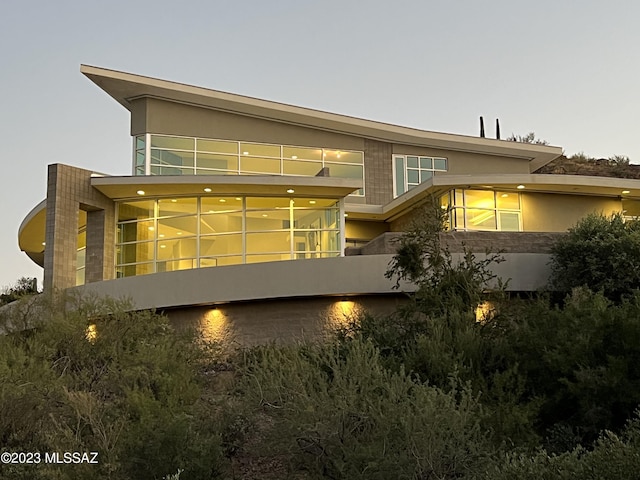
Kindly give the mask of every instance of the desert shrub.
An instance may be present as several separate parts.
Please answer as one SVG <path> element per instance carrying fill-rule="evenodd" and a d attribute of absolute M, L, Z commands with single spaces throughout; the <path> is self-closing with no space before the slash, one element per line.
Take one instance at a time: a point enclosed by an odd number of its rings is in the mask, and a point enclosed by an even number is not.
<path fill-rule="evenodd" d="M 578 447 L 569 452 L 558 455 L 549 454 L 543 450 L 537 452 L 532 455 L 520 453 L 509 453 L 501 457 L 496 457 L 494 466 L 487 469 L 484 477 L 488 480 L 504 480 L 517 478 L 523 480 L 582 480 L 586 479 L 629 480 L 636 479 L 640 468 L 640 422 L 637 415 L 629 423 L 624 432 L 619 436 L 609 432 L 604 432 L 590 450 Z"/>
<path fill-rule="evenodd" d="M 4 327 L 9 333 L 0 337 L 0 432 L 3 450 L 18 451 L 62 452 L 66 451 L 99 452 L 99 465 L 52 465 L 0 466 L 6 478 L 150 478 L 159 478 L 183 468 L 189 478 L 213 478 L 221 471 L 222 461 L 218 434 L 198 411 L 200 392 L 199 370 L 205 359 L 191 336 L 179 334 L 172 329 L 165 318 L 152 312 L 131 312 L 125 304 L 108 300 L 41 297 L 39 308 L 29 307 L 40 314 L 29 322 L 6 319 Z"/>
<path fill-rule="evenodd" d="M 551 287 L 556 290 L 567 293 L 576 287 L 585 286 L 594 291 L 602 291 L 607 298 L 617 301 L 632 294 L 634 290 L 640 288 L 640 221 L 625 221 L 621 214 L 606 216 L 602 214 L 591 214 L 580 221 L 562 238 L 552 246 L 552 268 Z"/>
<path fill-rule="evenodd" d="M 403 371 L 393 372 L 383 366 L 378 351 L 370 341 L 353 340 L 347 343 L 299 347 L 266 347 L 255 350 L 247 356 L 245 367 L 246 391 L 274 421 L 267 443 L 276 446 L 283 452 L 293 452 L 295 459 L 313 474 L 314 478 L 374 479 L 403 478 L 456 478 L 481 468 L 489 451 L 487 438 L 480 425 L 482 410 L 470 389 L 451 378 L 449 392 L 415 381 Z"/>

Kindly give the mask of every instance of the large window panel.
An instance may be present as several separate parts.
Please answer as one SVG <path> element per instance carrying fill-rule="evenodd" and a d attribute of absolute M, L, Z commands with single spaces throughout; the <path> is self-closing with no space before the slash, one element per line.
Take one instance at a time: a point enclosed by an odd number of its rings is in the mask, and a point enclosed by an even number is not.
<path fill-rule="evenodd" d="M 207 153 L 197 153 L 197 165 L 198 169 L 217 170 L 223 170 L 238 171 L 238 156 L 226 155 Z M 205 172 L 198 172 L 201 174 Z"/>
<path fill-rule="evenodd" d="M 393 162 L 394 163 L 393 170 L 395 179 L 394 186 L 394 192 L 395 196 L 401 195 L 423 183 L 429 181 L 437 171 L 446 171 L 446 159 L 433 157 L 414 155 L 393 155 Z"/>
<path fill-rule="evenodd" d="M 146 221 L 123 223 L 118 226 L 118 242 L 121 243 L 143 241 L 153 239 L 155 235 L 154 231 L 155 229 L 155 224 L 154 220 L 148 220 Z"/>
<path fill-rule="evenodd" d="M 240 144 L 240 152 L 242 156 L 274 157 L 279 159 L 281 155 L 281 150 L 280 146 L 276 145 L 249 143 L 244 142 Z"/>
<path fill-rule="evenodd" d="M 193 258 L 197 257 L 197 240 L 194 236 L 193 238 L 183 238 L 158 241 L 158 245 L 157 256 L 158 260 L 163 260 L 185 258 Z"/>
<path fill-rule="evenodd" d="M 276 159 L 263 157 L 255 157 L 241 156 L 240 164 L 242 172 L 258 173 L 278 175 L 281 173 L 281 164 L 280 159 Z"/>
<path fill-rule="evenodd" d="M 118 251 L 117 256 L 118 264 L 136 263 L 141 262 L 154 261 L 154 242 L 150 241 L 146 242 L 127 244 L 122 244 L 118 246 Z"/>
<path fill-rule="evenodd" d="M 197 210 L 197 199 L 189 197 L 187 198 L 180 198 L 162 199 L 158 200 L 158 217 L 184 215 L 191 214 L 195 214 Z"/>
<path fill-rule="evenodd" d="M 189 150 L 193 151 L 195 147 L 195 139 L 188 137 L 179 137 L 167 136 L 151 135 L 151 145 L 152 149 L 156 148 L 167 149 Z"/>
<path fill-rule="evenodd" d="M 184 237 L 197 234 L 197 216 L 191 216 L 171 217 L 158 219 L 157 224 L 157 228 L 158 238 L 165 238 Z"/>
<path fill-rule="evenodd" d="M 293 160 L 283 160 L 283 174 L 286 175 L 311 176 L 315 176 L 323 169 L 322 162 L 301 161 Z"/>
<path fill-rule="evenodd" d="M 242 238 L 242 234 L 228 234 L 224 235 L 211 235 L 200 237 L 200 256 L 216 256 L 237 254 L 241 254 L 243 246 Z"/>
<path fill-rule="evenodd" d="M 252 231 L 280 230 L 289 228 L 290 218 L 289 209 L 285 210 L 250 211 L 248 211 L 246 215 L 246 231 Z"/>
<path fill-rule="evenodd" d="M 238 149 L 238 142 L 215 140 L 200 139 L 196 139 L 197 151 L 200 152 L 207 152 L 218 153 L 235 154 L 237 159 Z"/>
<path fill-rule="evenodd" d="M 218 213 L 201 215 L 200 226 L 200 234 L 205 235 L 232 232 L 238 232 L 242 231 L 243 220 L 243 216 L 242 212 L 234 212 L 230 213 Z"/>
<path fill-rule="evenodd" d="M 248 232 L 246 235 L 246 250 L 247 254 L 267 253 L 287 253 L 291 251 L 290 238 L 290 232 L 288 231 L 258 233 Z"/>
<path fill-rule="evenodd" d="M 283 159 L 300 160 L 309 160 L 322 161 L 322 149 L 318 148 L 292 147 L 293 146 L 283 146 Z"/>
<path fill-rule="evenodd" d="M 142 201 L 123 202 L 118 205 L 118 221 L 140 220 L 141 219 L 153 218 L 155 213 L 155 200 L 144 200 Z"/>
<path fill-rule="evenodd" d="M 195 167 L 195 156 L 194 152 L 173 151 L 152 149 L 151 152 L 151 165 L 182 167 Z"/>

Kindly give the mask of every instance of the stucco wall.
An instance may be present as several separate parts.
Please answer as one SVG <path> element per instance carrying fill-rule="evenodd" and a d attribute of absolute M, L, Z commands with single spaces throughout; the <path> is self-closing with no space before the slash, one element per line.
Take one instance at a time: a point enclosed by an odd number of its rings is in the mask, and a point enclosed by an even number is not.
<path fill-rule="evenodd" d="M 147 133 L 190 136 L 219 139 L 238 140 L 301 146 L 336 148 L 342 148 L 346 150 L 364 150 L 364 139 L 352 136 L 261 119 L 155 99 L 144 98 L 134 101 L 131 116 L 132 135 Z"/>
<path fill-rule="evenodd" d="M 521 197 L 522 218 L 524 231 L 537 232 L 563 232 L 574 225 L 582 218 L 591 213 L 597 213 L 601 212 L 607 215 L 622 210 L 621 200 L 616 198 L 573 195 L 536 193 L 523 193 Z"/>

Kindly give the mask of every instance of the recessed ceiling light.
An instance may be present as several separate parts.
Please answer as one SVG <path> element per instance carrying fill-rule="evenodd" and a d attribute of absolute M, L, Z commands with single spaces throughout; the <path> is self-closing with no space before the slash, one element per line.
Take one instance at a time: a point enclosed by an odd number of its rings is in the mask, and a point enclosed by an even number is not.
<path fill-rule="evenodd" d="M 171 199 L 172 204 L 173 203 L 177 203 L 177 199 Z"/>
<path fill-rule="evenodd" d="M 205 189 L 204 187 L 204 192 L 209 193 L 213 190 L 212 189 L 208 187 L 206 187 Z"/>
<path fill-rule="evenodd" d="M 177 232 L 177 235 L 182 235 L 182 232 Z"/>
<path fill-rule="evenodd" d="M 523 185 L 519 185 L 515 188 L 522 190 L 520 189 L 525 189 L 525 186 Z"/>
<path fill-rule="evenodd" d="M 291 159 L 296 160 L 298 158 L 297 155 L 293 155 L 292 154 Z"/>
<path fill-rule="evenodd" d="M 295 192 L 295 190 L 291 188 L 290 187 L 287 191 L 287 193 L 291 194 Z"/>
<path fill-rule="evenodd" d="M 243 155 L 249 155 L 249 152 L 247 151 L 243 151 Z"/>
<path fill-rule="evenodd" d="M 156 229 L 152 226 L 151 226 L 149 227 L 148 228 L 149 231 L 153 231 Z"/>
<path fill-rule="evenodd" d="M 348 213 L 346 213 L 345 212 L 344 217 L 348 217 Z"/>
<path fill-rule="evenodd" d="M 222 203 L 226 203 L 226 199 L 222 198 L 218 200 L 220 201 L 218 202 Z"/>
<path fill-rule="evenodd" d="M 508 196 L 508 194 L 506 193 L 504 193 L 500 196 L 503 198 L 509 197 Z"/>
<path fill-rule="evenodd" d="M 240 201 L 243 199 L 240 197 L 236 197 L 235 199 L 236 201 Z"/>
<path fill-rule="evenodd" d="M 166 248 L 166 245 L 162 244 L 164 245 L 160 245 L 160 248 Z"/>
<path fill-rule="evenodd" d="M 269 215 L 267 214 L 262 214 L 262 217 L 266 217 Z"/>
<path fill-rule="evenodd" d="M 159 238 L 163 238 L 166 236 L 163 234 L 159 234 Z"/>
<path fill-rule="evenodd" d="M 314 200 L 309 200 L 309 204 L 316 204 L 316 201 Z"/>
<path fill-rule="evenodd" d="M 46 242 L 42 242 L 42 246 L 46 246 Z"/>
<path fill-rule="evenodd" d="M 623 189 L 622 194 L 628 194 L 631 192 L 628 190 L 624 190 Z"/>
<path fill-rule="evenodd" d="M 145 195 L 145 191 L 143 190 L 138 190 L 136 193 L 139 195 Z"/>

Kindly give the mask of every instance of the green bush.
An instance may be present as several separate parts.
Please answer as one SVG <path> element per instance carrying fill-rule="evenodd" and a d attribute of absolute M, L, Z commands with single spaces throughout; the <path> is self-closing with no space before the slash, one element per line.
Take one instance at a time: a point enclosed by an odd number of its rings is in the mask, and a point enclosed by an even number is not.
<path fill-rule="evenodd" d="M 552 257 L 552 267 L 551 288 L 568 294 L 573 288 L 585 286 L 594 291 L 602 291 L 607 298 L 616 301 L 632 294 L 634 290 L 640 288 L 640 221 L 625 221 L 621 214 L 614 214 L 608 217 L 601 214 L 592 214 L 579 221 L 575 227 L 571 228 L 566 236 L 556 242 L 551 249 Z"/>
<path fill-rule="evenodd" d="M 490 450 L 486 434 L 480 426 L 482 412 L 476 399 L 467 387 L 461 385 L 453 378 L 448 392 L 415 381 L 402 371 L 393 372 L 383 367 L 378 350 L 368 341 L 355 340 L 342 344 L 283 348 L 271 347 L 256 349 L 247 356 L 245 367 L 245 391 L 274 420 L 267 441 L 281 452 L 293 452 L 294 458 L 313 474 L 313 478 L 366 479 L 459 478 L 482 467 Z"/>
<path fill-rule="evenodd" d="M 212 479 L 221 472 L 224 463 L 218 433 L 198 410 L 201 389 L 199 372 L 205 360 L 193 337 L 176 333 L 162 316 L 149 312 L 130 312 L 124 304 L 107 300 L 99 300 L 40 297 L 38 306 L 30 303 L 26 311 L 16 307 L 11 318 L 5 318 L 3 329 L 10 332 L 0 337 L 0 438 L 3 451 L 62 452 L 66 451 L 99 452 L 98 465 L 0 465 L 1 478 L 67 478 L 156 479 L 182 468 L 188 478 Z M 40 312 L 28 322 L 19 317 L 25 311 Z"/>

